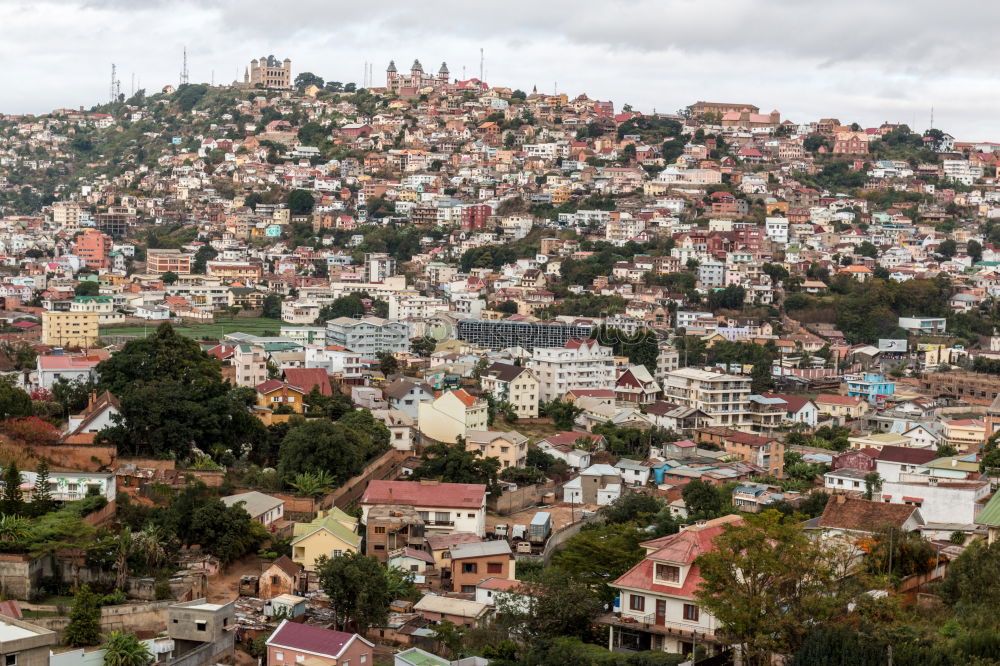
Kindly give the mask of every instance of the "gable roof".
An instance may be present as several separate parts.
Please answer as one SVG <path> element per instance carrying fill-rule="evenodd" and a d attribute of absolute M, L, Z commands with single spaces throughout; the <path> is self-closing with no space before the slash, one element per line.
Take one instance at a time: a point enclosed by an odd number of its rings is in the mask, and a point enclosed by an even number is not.
<path fill-rule="evenodd" d="M 923 449 L 891 445 L 884 445 L 876 458 L 880 461 L 895 462 L 910 464 L 923 464 L 932 461 L 938 457 L 936 451 L 931 449 Z"/>
<path fill-rule="evenodd" d="M 306 393 L 310 393 L 314 387 L 318 387 L 320 395 L 332 396 L 333 392 L 330 383 L 329 377 L 324 369 L 318 368 L 288 368 L 284 370 L 284 375 L 289 384 L 299 387 Z"/>
<path fill-rule="evenodd" d="M 227 507 L 232 507 L 239 503 L 243 503 L 244 510 L 253 518 L 261 515 L 284 504 L 284 500 L 279 499 L 265 494 L 258 491 L 250 491 L 250 492 L 222 497 L 221 500 Z"/>
<path fill-rule="evenodd" d="M 342 520 L 346 519 L 356 522 L 356 520 L 341 511 L 330 510 L 327 515 L 318 517 L 309 523 L 297 523 L 293 528 L 293 539 L 292 544 L 299 542 L 320 530 L 326 530 L 344 542 L 355 547 L 359 547 L 361 542 L 361 536 L 343 524 Z"/>
<path fill-rule="evenodd" d="M 416 506 L 480 509 L 485 499 L 486 485 L 480 484 L 446 483 L 422 481 L 398 481 L 372 480 L 368 485 L 361 499 L 360 504 L 400 504 Z"/>
<path fill-rule="evenodd" d="M 305 624 L 289 622 L 286 618 L 267 640 L 266 644 L 328 657 L 339 658 L 354 640 L 359 640 L 373 648 L 373 644 L 356 634 L 347 633 Z"/>
<path fill-rule="evenodd" d="M 293 578 L 300 573 L 301 567 L 290 559 L 287 555 L 282 555 L 267 568 L 277 568 L 290 577 Z"/>
<path fill-rule="evenodd" d="M 507 363 L 495 362 L 487 368 L 486 375 L 493 376 L 498 380 L 504 382 L 510 382 L 517 378 L 519 375 L 528 370 L 526 367 Z"/>
<path fill-rule="evenodd" d="M 924 523 L 916 507 L 904 504 L 888 503 L 849 497 L 845 495 L 834 495 L 828 502 L 818 522 L 819 527 L 869 532 L 877 530 L 887 525 L 900 528 L 916 513 L 920 523 Z"/>

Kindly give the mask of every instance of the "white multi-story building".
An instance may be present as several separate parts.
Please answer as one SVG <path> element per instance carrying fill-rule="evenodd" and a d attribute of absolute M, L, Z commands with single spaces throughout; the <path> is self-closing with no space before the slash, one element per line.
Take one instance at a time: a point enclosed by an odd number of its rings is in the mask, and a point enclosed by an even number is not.
<path fill-rule="evenodd" d="M 539 382 L 539 399 L 544 402 L 563 398 L 568 391 L 575 389 L 609 389 L 614 387 L 615 379 L 614 355 L 611 348 L 600 346 L 596 340 L 571 339 L 562 347 L 541 347 L 534 350 L 533 357 L 527 362 L 527 367 L 533 371 Z"/>
<path fill-rule="evenodd" d="M 696 592 L 702 580 L 695 559 L 713 549 L 713 541 L 731 524 L 737 524 L 743 519 L 733 514 L 687 527 L 676 534 L 639 544 L 646 550 L 645 559 L 609 585 L 619 593 L 618 612 L 599 617 L 597 621 L 610 627 L 609 648 L 614 651 L 647 650 L 684 654 L 692 654 L 696 644 L 712 653 L 719 649 L 721 643 L 716 637 L 719 624 L 717 619 L 699 606 Z"/>
<path fill-rule="evenodd" d="M 339 346 L 355 352 L 372 355 L 382 352 L 400 352 L 407 351 L 409 347 L 408 327 L 403 323 L 375 317 L 366 317 L 358 319 L 347 317 L 340 317 L 327 322 L 326 333 L 326 344 Z"/>
<path fill-rule="evenodd" d="M 449 303 L 444 299 L 426 296 L 415 292 L 409 293 L 395 294 L 389 297 L 388 318 L 394 320 L 409 319 L 426 319 L 440 313 L 449 311 Z"/>
<path fill-rule="evenodd" d="M 339 377 L 344 383 L 351 384 L 360 383 L 363 379 L 363 354 L 345 349 L 322 348 L 310 346 L 305 348 L 305 367 L 324 369 L 328 375 Z"/>
<path fill-rule="evenodd" d="M 946 159 L 942 161 L 942 165 L 945 178 L 951 179 L 965 185 L 972 185 L 983 176 L 983 167 L 966 160 L 952 160 Z"/>
<path fill-rule="evenodd" d="M 281 309 L 281 313 L 282 321 L 290 324 L 303 325 L 309 325 L 315 322 L 319 315 L 321 308 L 320 302 L 312 301 L 291 300 L 282 302 Z"/>
<path fill-rule="evenodd" d="M 365 279 L 371 283 L 379 283 L 384 282 L 387 278 L 396 275 L 396 262 L 395 258 L 385 253 L 367 253 L 365 256 Z"/>
<path fill-rule="evenodd" d="M 686 407 L 701 410 L 709 416 L 709 426 L 723 426 L 737 429 L 749 427 L 749 397 L 751 393 L 751 378 L 687 367 L 666 373 L 663 383 L 664 400 Z"/>
<path fill-rule="evenodd" d="M 900 473 L 898 481 L 884 481 L 879 492 L 883 502 L 912 505 L 920 509 L 920 513 L 928 523 L 973 523 L 985 504 L 985 500 L 990 496 L 991 488 L 989 480 L 973 480 L 940 478 L 918 473 Z"/>
<path fill-rule="evenodd" d="M 787 218 L 779 217 L 767 217 L 765 221 L 765 234 L 772 240 L 777 243 L 784 244 L 788 244 L 789 234 L 789 223 Z"/>
<path fill-rule="evenodd" d="M 726 268 L 725 263 L 715 260 L 701 262 L 698 267 L 698 278 L 704 287 L 721 287 L 725 284 Z"/>
<path fill-rule="evenodd" d="M 463 532 L 473 533 L 481 537 L 485 536 L 485 516 L 486 486 L 481 484 L 443 483 L 429 480 L 417 481 L 398 481 L 372 480 L 368 485 L 359 503 L 362 510 L 361 522 L 367 525 L 367 517 L 371 507 L 381 505 L 400 505 L 413 507 L 424 522 L 428 534 Z"/>

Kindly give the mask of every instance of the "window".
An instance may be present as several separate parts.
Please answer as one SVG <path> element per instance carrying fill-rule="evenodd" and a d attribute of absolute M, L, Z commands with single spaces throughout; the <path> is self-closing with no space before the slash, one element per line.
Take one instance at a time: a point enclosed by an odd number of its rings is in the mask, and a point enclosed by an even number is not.
<path fill-rule="evenodd" d="M 282 661 L 284 657 L 283 652 L 279 651 L 275 651 L 275 659 L 278 661 Z"/>
<path fill-rule="evenodd" d="M 275 575 L 271 577 L 271 583 L 274 584 L 279 584 L 280 582 L 280 577 L 276 575 Z"/>
<path fill-rule="evenodd" d="M 367 661 L 367 656 L 366 654 L 362 654 L 361 656 L 360 654 L 360 662 L 361 664 L 365 664 Z"/>
<path fill-rule="evenodd" d="M 386 532 L 386 527 L 384 526 L 375 526 L 374 529 L 374 533 L 377 534 L 385 534 Z"/>
<path fill-rule="evenodd" d="M 430 515 L 428 511 L 418 511 L 418 515 L 421 520 L 425 521 L 425 522 L 430 520 Z"/>
<path fill-rule="evenodd" d="M 5 666 L 17 666 L 17 654 L 5 655 Z"/>
<path fill-rule="evenodd" d="M 339 557 L 343 555 L 343 551 L 339 549 L 337 549 L 332 551 L 332 556 L 335 557 Z"/>
<path fill-rule="evenodd" d="M 306 655 L 296 655 L 296 663 L 300 663 L 304 662 L 305 656 Z"/>
<path fill-rule="evenodd" d="M 383 551 L 386 547 L 382 544 L 375 544 L 374 546 L 374 550 L 381 551 Z"/>
<path fill-rule="evenodd" d="M 676 566 L 657 563 L 655 566 L 654 578 L 671 583 L 678 583 L 680 578 L 680 568 Z"/>
<path fill-rule="evenodd" d="M 463 594 L 468 593 L 475 593 L 476 591 L 476 586 L 474 585 L 462 585 L 461 587 L 461 591 Z"/>
<path fill-rule="evenodd" d="M 468 513 L 467 516 L 467 518 L 475 518 L 476 513 Z"/>
<path fill-rule="evenodd" d="M 686 620 L 698 622 L 699 618 L 699 609 L 696 605 L 688 604 L 683 604 L 683 618 Z"/>
<path fill-rule="evenodd" d="M 502 563 L 496 562 L 488 562 L 487 565 L 487 573 L 498 573 L 496 574 L 502 573 Z"/>
<path fill-rule="evenodd" d="M 644 611 L 644 607 L 645 597 L 641 595 L 632 594 L 630 597 L 630 601 L 629 606 L 631 610 Z"/>
<path fill-rule="evenodd" d="M 207 629 L 207 622 L 205 621 L 196 621 L 196 630 L 201 632 L 202 631 L 206 631 Z"/>
<path fill-rule="evenodd" d="M 434 520 L 438 523 L 445 523 L 450 522 L 451 516 L 450 512 L 435 512 L 435 516 Z"/>
<path fill-rule="evenodd" d="M 462 573 L 467 574 L 473 574 L 477 573 L 477 563 L 474 562 L 470 563 L 462 563 Z"/>

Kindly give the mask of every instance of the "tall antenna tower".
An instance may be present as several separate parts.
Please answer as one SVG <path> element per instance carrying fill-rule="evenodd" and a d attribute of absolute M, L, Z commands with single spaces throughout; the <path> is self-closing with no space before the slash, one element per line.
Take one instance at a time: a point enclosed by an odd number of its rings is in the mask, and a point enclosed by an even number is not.
<path fill-rule="evenodd" d="M 189 78 L 188 65 L 186 51 L 186 45 L 183 49 L 183 54 L 182 67 L 180 75 L 179 85 L 184 85 L 189 83 Z"/>
<path fill-rule="evenodd" d="M 116 94 L 116 67 L 115 63 L 111 63 L 111 77 L 109 91 L 109 102 L 114 103 L 117 97 Z"/>
<path fill-rule="evenodd" d="M 480 67 L 480 71 L 479 80 L 483 82 L 484 76 L 484 51 L 481 46 L 480 53 L 481 51 Z"/>

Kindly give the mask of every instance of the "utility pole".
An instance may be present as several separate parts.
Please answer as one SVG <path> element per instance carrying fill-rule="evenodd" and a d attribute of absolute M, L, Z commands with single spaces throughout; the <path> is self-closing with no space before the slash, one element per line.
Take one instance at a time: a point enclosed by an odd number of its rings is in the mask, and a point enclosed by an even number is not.
<path fill-rule="evenodd" d="M 480 53 L 481 51 L 480 68 L 480 73 L 479 80 L 483 82 L 484 74 L 484 50 L 481 46 Z"/>

